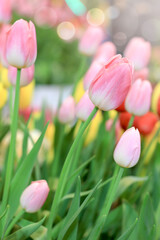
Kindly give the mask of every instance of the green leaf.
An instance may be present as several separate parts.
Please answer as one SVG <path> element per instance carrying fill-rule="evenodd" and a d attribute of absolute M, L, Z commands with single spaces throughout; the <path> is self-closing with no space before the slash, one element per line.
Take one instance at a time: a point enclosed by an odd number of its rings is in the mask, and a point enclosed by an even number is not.
<path fill-rule="evenodd" d="M 138 217 L 133 224 L 125 231 L 127 232 L 123 232 L 125 233 L 116 240 L 128 240 L 129 235 L 130 236 L 134 229 L 138 221 Z"/>
<path fill-rule="evenodd" d="M 92 191 L 86 198 L 77 210 L 68 221 L 64 228 L 59 237 L 59 239 L 63 239 L 64 236 L 69 228 L 81 212 L 86 206 L 91 199 L 94 194 L 96 191 L 101 182 L 100 180 L 95 187 L 94 187 Z"/>
<path fill-rule="evenodd" d="M 45 219 L 45 216 L 44 218 L 39 221 L 39 222 L 31 224 L 22 228 L 21 229 L 6 237 L 5 238 L 4 240 L 15 240 L 13 239 L 20 240 L 24 240 L 26 239 L 40 227 L 43 223 Z"/>
<path fill-rule="evenodd" d="M 127 188 L 131 186 L 131 185 L 135 183 L 139 183 L 147 180 L 149 178 L 147 177 L 140 177 L 130 176 L 126 176 L 128 177 L 123 177 L 120 182 L 119 187 L 116 194 L 116 198 L 115 196 L 116 199 L 125 192 Z"/>
<path fill-rule="evenodd" d="M 77 237 L 78 223 L 77 219 L 75 220 L 69 228 L 70 229 L 66 229 L 66 234 L 64 233 L 63 235 L 63 230 L 68 222 L 72 217 L 77 210 L 78 210 L 80 203 L 80 198 L 81 184 L 80 177 L 78 177 L 78 179 L 76 189 L 75 195 L 70 208 L 68 213 L 61 228 L 60 233 L 58 239 L 58 240 L 62 240 L 62 238 L 64 239 L 75 240 Z"/>
<path fill-rule="evenodd" d="M 27 185 L 29 181 L 35 162 L 37 158 L 37 155 L 41 146 L 44 136 L 48 126 L 48 124 L 47 124 L 44 129 L 41 135 L 37 141 L 28 155 L 27 155 L 22 164 L 19 168 L 14 177 L 11 184 L 8 202 L 10 206 L 9 214 L 8 219 L 9 217 L 8 221 L 11 219 L 15 212 L 19 204 L 19 200 L 21 195 L 23 191 Z"/>
<path fill-rule="evenodd" d="M 138 213 L 135 210 L 128 202 L 124 202 L 122 205 L 122 234 L 127 230 L 125 229 L 129 229 L 129 228 L 138 217 Z"/>

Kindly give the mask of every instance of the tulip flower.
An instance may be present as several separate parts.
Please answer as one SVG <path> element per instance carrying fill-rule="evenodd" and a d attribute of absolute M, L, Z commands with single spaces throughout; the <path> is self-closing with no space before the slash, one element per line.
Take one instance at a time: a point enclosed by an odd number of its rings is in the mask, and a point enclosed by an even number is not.
<path fill-rule="evenodd" d="M 141 143 L 140 134 L 138 130 L 133 127 L 124 132 L 115 148 L 114 153 L 114 159 L 116 163 L 122 167 L 126 168 L 130 168 L 136 165 L 139 159 L 140 155 L 141 147 Z"/>
<path fill-rule="evenodd" d="M 142 69 L 143 68 L 147 66 L 149 62 L 151 54 L 151 44 L 143 39 L 144 38 L 136 37 L 130 40 L 124 52 L 124 56 L 126 57 L 133 62 L 136 70 Z"/>
<path fill-rule="evenodd" d="M 160 118 L 160 96 L 158 99 L 157 110 L 157 112 Z"/>
<path fill-rule="evenodd" d="M 34 75 L 34 65 L 33 65 L 28 68 L 26 68 L 22 69 L 21 74 L 20 82 L 20 86 L 25 86 L 29 84 L 33 79 Z M 10 66 L 9 65 L 8 72 L 8 78 L 11 84 L 15 86 L 16 84 L 17 68 Z"/>
<path fill-rule="evenodd" d="M 149 69 L 148 68 L 144 68 L 136 71 L 134 71 L 134 77 L 133 75 L 134 81 L 140 78 L 140 79 L 144 80 L 148 79 L 149 73 Z"/>
<path fill-rule="evenodd" d="M 127 111 L 135 115 L 140 116 L 144 115 L 145 114 L 149 111 L 151 103 L 152 86 L 148 80 L 144 80 L 138 79 L 133 84 L 130 90 L 129 91 L 125 101 L 125 107 Z"/>
<path fill-rule="evenodd" d="M 10 25 L 8 24 L 4 24 L 6 25 L 2 25 L 0 33 L 0 60 L 3 66 L 7 68 L 8 68 L 8 63 L 6 57 L 6 45 L 7 33 L 10 28 Z"/>
<path fill-rule="evenodd" d="M 99 27 L 95 27 L 89 26 L 84 33 L 84 34 L 81 39 L 79 45 L 79 51 L 84 54 L 88 55 L 92 55 L 96 52 L 97 48 L 102 41 L 104 37 L 104 33 L 103 29 Z"/>
<path fill-rule="evenodd" d="M 89 116 L 93 110 L 95 106 L 94 105 L 91 101 L 88 95 L 88 91 L 87 90 L 81 99 L 78 103 L 76 107 L 76 117 L 83 121 L 86 121 Z"/>
<path fill-rule="evenodd" d="M 104 65 L 105 64 L 101 64 L 103 63 L 97 61 L 93 61 L 91 65 L 86 73 L 84 77 L 83 83 L 84 87 L 85 90 L 89 89 L 90 85 L 94 79 L 96 75 L 97 75 Z"/>
<path fill-rule="evenodd" d="M 100 71 L 92 82 L 89 88 L 89 96 L 94 105 L 98 107 L 100 109 L 106 111 L 114 109 L 121 105 L 124 100 L 126 97 L 131 85 L 133 73 L 133 68 L 131 64 L 126 58 L 122 58 L 121 55 L 116 55 L 115 57 L 111 58 L 108 62 Z"/>
<path fill-rule="evenodd" d="M 124 100 L 121 105 L 117 108 L 115 110 L 119 112 L 125 112 L 126 111 L 125 106 L 125 100 Z"/>
<path fill-rule="evenodd" d="M 17 68 L 25 68 L 29 67 L 34 64 L 37 54 L 37 45 L 35 28 L 34 24 L 30 21 L 29 23 L 22 19 L 17 21 L 16 21 L 7 32 L 6 49 L 6 58 L 9 64 L 10 65 Z"/>
<path fill-rule="evenodd" d="M 116 46 L 111 42 L 108 41 L 104 43 L 99 46 L 95 55 L 94 60 L 102 63 L 106 63 L 106 61 L 107 61 L 111 58 L 116 54 Z"/>
<path fill-rule="evenodd" d="M 35 181 L 30 184 L 23 192 L 20 199 L 20 203 L 22 207 L 23 208 L 29 213 L 33 213 L 39 210 L 43 205 L 46 200 L 47 197 L 49 192 L 49 188 L 47 182 L 44 180 L 38 180 L 40 181 Z"/>
<path fill-rule="evenodd" d="M 145 136 L 151 133 L 153 130 L 158 120 L 158 119 L 157 115 L 151 112 L 149 112 L 142 116 L 135 116 L 133 124 L 134 127 L 138 129 L 141 134 Z M 127 129 L 130 119 L 132 115 L 131 114 L 127 112 L 122 112 L 124 113 L 120 113 L 120 119 L 119 117 L 121 127 L 125 130 Z"/>
<path fill-rule="evenodd" d="M 3 109 L 3 107 L 6 103 L 8 98 L 8 92 L 4 87 L 2 83 L 0 81 L 0 111 L 2 107 Z"/>
<path fill-rule="evenodd" d="M 8 23 L 11 19 L 11 0 L 0 0 L 0 23 Z"/>
<path fill-rule="evenodd" d="M 60 122 L 64 124 L 67 123 L 72 123 L 74 121 L 75 117 L 75 102 L 73 97 L 71 96 L 69 96 L 62 104 L 59 110 L 58 114 L 58 118 Z"/>

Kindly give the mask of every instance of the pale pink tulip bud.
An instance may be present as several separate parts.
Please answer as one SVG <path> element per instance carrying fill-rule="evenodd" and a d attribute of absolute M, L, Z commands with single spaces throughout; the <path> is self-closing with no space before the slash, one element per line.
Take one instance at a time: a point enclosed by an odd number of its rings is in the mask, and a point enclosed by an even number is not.
<path fill-rule="evenodd" d="M 20 203 L 22 207 L 23 208 L 24 208 L 26 212 L 31 213 L 38 211 L 43 205 L 46 200 L 47 197 L 49 192 L 49 188 L 47 182 L 44 180 L 41 180 L 37 181 L 33 181 L 23 192 L 20 199 Z"/>
<path fill-rule="evenodd" d="M 21 72 L 20 82 L 20 86 L 25 86 L 29 84 L 33 79 L 34 75 L 34 64 L 28 68 L 23 68 Z M 17 72 L 17 68 L 10 66 L 9 65 L 8 72 L 8 78 L 11 84 L 15 86 L 16 84 Z"/>
<path fill-rule="evenodd" d="M 138 130 L 133 127 L 124 132 L 115 148 L 113 156 L 116 163 L 122 167 L 126 168 L 130 168 L 136 165 L 139 159 L 140 155 L 141 147 L 141 143 L 140 134 Z"/>
<path fill-rule="evenodd" d="M 104 37 L 104 33 L 103 29 L 99 27 L 95 27 L 89 26 L 84 33 L 84 34 L 80 40 L 79 45 L 79 51 L 84 54 L 88 55 L 92 55 L 96 52 L 97 48 L 101 42 L 102 42 Z"/>
<path fill-rule="evenodd" d="M 127 58 L 122 58 L 121 55 L 117 55 L 112 58 L 107 63 L 100 71 L 92 82 L 89 88 L 89 96 L 94 105 L 98 107 L 100 109 L 106 111 L 114 109 L 121 105 L 125 98 L 126 97 L 131 85 L 133 74 L 133 68 L 131 64 L 128 60 Z"/>
<path fill-rule="evenodd" d="M 88 95 L 88 91 L 86 91 L 84 95 L 82 97 L 78 103 L 76 107 L 76 117 L 83 121 L 86 121 L 89 116 L 93 110 L 95 106 L 94 105 L 91 101 Z"/>
<path fill-rule="evenodd" d="M 113 43 L 108 41 L 109 42 L 106 42 L 100 45 L 98 48 L 94 58 L 95 61 L 98 61 L 104 64 L 107 62 L 105 61 L 107 61 L 116 54 L 116 47 Z"/>
<path fill-rule="evenodd" d="M 124 56 L 126 57 L 134 63 L 135 69 L 141 69 L 147 66 L 149 62 L 151 54 L 151 44 L 143 39 L 144 38 L 136 37 L 130 40 L 124 52 Z"/>
<path fill-rule="evenodd" d="M 0 23 L 6 23 L 10 22 L 11 18 L 11 0 L 0 0 Z"/>
<path fill-rule="evenodd" d="M 93 61 L 91 65 L 86 73 L 84 77 L 83 83 L 84 87 L 85 90 L 89 89 L 91 83 L 94 79 L 96 75 L 97 75 L 104 65 L 105 64 L 101 64 L 103 63 L 97 61 Z"/>
<path fill-rule="evenodd" d="M 8 68 L 8 63 L 6 57 L 6 45 L 7 33 L 11 26 L 12 25 L 7 24 L 3 24 L 5 25 L 2 25 L 0 32 L 0 59 L 1 63 L 4 67 Z"/>
<path fill-rule="evenodd" d="M 29 23 L 22 19 L 17 21 L 11 26 L 11 27 L 7 33 L 6 52 L 6 58 L 9 64 L 9 65 L 13 66 L 17 68 L 25 68 L 29 67 L 34 64 L 37 54 L 37 45 L 35 28 L 34 24 L 30 21 Z"/>
<path fill-rule="evenodd" d="M 71 96 L 70 96 L 66 99 L 65 99 L 60 108 L 58 114 L 58 118 L 60 122 L 64 124 L 67 123 L 72 123 L 74 121 L 75 117 L 75 102 L 73 97 Z"/>
<path fill-rule="evenodd" d="M 141 116 L 145 114 L 149 111 L 151 103 L 151 99 L 152 89 L 151 83 L 147 80 L 145 80 L 137 79 L 133 84 L 129 91 L 125 101 L 125 107 L 128 112 L 138 116 Z"/>

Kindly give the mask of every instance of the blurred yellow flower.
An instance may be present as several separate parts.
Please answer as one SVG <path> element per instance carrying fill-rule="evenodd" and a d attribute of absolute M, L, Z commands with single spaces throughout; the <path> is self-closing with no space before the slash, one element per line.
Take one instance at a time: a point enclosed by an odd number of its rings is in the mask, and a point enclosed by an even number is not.
<path fill-rule="evenodd" d="M 1 78 L 1 82 L 5 88 L 8 88 L 10 86 L 10 82 L 8 80 L 8 69 L 1 66 L 0 67 L 0 72 Z"/>
<path fill-rule="evenodd" d="M 20 110 L 26 109 L 26 108 L 30 106 L 32 99 L 35 85 L 35 81 L 33 81 L 28 85 L 20 88 L 20 99 L 19 106 Z"/>
<path fill-rule="evenodd" d="M 87 145 L 93 141 L 96 137 L 98 132 L 99 126 L 103 118 L 102 114 L 103 113 L 99 110 L 96 115 L 91 122 L 88 128 L 86 129 L 84 134 L 88 134 L 87 135 L 85 139 L 85 143 L 83 144 Z M 79 120 L 76 126 L 75 132 L 75 136 L 77 135 L 79 128 L 81 124 L 81 121 Z"/>
<path fill-rule="evenodd" d="M 3 106 L 6 104 L 8 97 L 8 91 L 4 88 L 2 83 L 0 81 L 0 109 L 4 107 Z"/>
<path fill-rule="evenodd" d="M 158 83 L 155 87 L 153 91 L 152 98 L 152 109 L 154 113 L 157 113 L 157 109 L 158 99 L 160 96 L 160 83 Z"/>
<path fill-rule="evenodd" d="M 76 102 L 77 104 L 82 97 L 85 92 L 84 88 L 83 87 L 83 79 L 81 79 L 78 83 L 76 87 L 74 95 L 74 98 Z"/>

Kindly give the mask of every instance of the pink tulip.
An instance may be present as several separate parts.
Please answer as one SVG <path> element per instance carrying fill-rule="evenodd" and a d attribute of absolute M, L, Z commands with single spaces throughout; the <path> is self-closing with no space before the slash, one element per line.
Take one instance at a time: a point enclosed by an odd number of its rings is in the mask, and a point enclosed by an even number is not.
<path fill-rule="evenodd" d="M 100 109 L 106 111 L 117 108 L 117 107 L 121 105 L 125 98 L 126 97 L 131 85 L 133 74 L 133 68 L 131 64 L 126 58 L 122 58 L 121 55 L 116 55 L 103 67 L 92 82 L 89 88 L 89 96 L 94 105 L 98 107 Z"/>
<path fill-rule="evenodd" d="M 83 121 L 86 121 L 89 116 L 93 110 L 95 106 L 94 105 L 91 101 L 88 95 L 88 91 L 85 92 L 85 93 L 78 103 L 76 107 L 76 117 Z"/>
<path fill-rule="evenodd" d="M 98 47 L 98 48 L 94 58 L 95 61 L 98 61 L 104 64 L 112 57 L 116 54 L 116 46 L 111 42 L 106 42 L 102 44 Z"/>
<path fill-rule="evenodd" d="M 34 75 L 34 65 L 33 65 L 28 68 L 26 68 L 22 69 L 21 74 L 20 82 L 20 86 L 25 86 L 29 84 L 33 79 Z M 17 68 L 10 66 L 9 65 L 8 72 L 8 78 L 11 84 L 15 86 L 16 85 L 17 69 Z"/>
<path fill-rule="evenodd" d="M 20 199 L 20 203 L 22 207 L 23 208 L 24 208 L 26 212 L 31 213 L 38 211 L 43 205 L 46 200 L 47 197 L 49 192 L 49 188 L 47 182 L 44 180 L 41 180 L 37 181 L 33 181 L 23 192 Z"/>
<path fill-rule="evenodd" d="M 136 165 L 138 161 L 140 156 L 141 146 L 140 134 L 138 130 L 133 127 L 124 132 L 119 141 L 114 151 L 114 152 L 113 156 L 116 163 L 122 167 L 126 168 L 130 168 Z"/>
<path fill-rule="evenodd" d="M 0 59 L 1 63 L 4 67 L 8 68 L 8 63 L 6 57 L 6 45 L 7 33 L 10 28 L 10 25 L 9 24 L 6 24 L 2 25 L 0 33 Z"/>
<path fill-rule="evenodd" d="M 125 50 L 124 55 L 126 57 L 131 61 L 133 62 L 136 70 L 138 70 L 143 68 L 147 66 L 149 62 L 151 54 L 151 44 L 143 39 L 144 38 L 136 37 L 130 40 Z"/>
<path fill-rule="evenodd" d="M 133 75 L 134 81 L 140 78 L 140 79 L 144 80 L 148 79 L 149 73 L 149 69 L 148 68 L 144 68 L 140 70 L 134 72 L 134 77 Z"/>
<path fill-rule="evenodd" d="M 84 54 L 88 55 L 92 55 L 96 52 L 97 48 L 101 42 L 102 42 L 104 37 L 104 33 L 103 29 L 99 27 L 95 27 L 89 26 L 84 33 L 84 34 L 80 40 L 79 47 L 79 51 Z"/>
<path fill-rule="evenodd" d="M 35 28 L 34 24 L 30 21 L 29 23 L 22 19 L 17 21 L 11 26 L 11 27 L 7 33 L 6 52 L 6 57 L 9 64 L 9 65 L 13 66 L 17 68 L 25 68 L 29 67 L 34 64 L 37 54 L 37 45 Z"/>
<path fill-rule="evenodd" d="M 10 22 L 11 18 L 11 0 L 0 0 L 0 23 L 6 23 Z"/>
<path fill-rule="evenodd" d="M 72 123 L 74 121 L 75 117 L 75 102 L 73 97 L 71 96 L 69 96 L 62 104 L 59 110 L 58 114 L 58 118 L 60 122 L 64 124 L 67 123 Z"/>
<path fill-rule="evenodd" d="M 101 64 L 103 63 L 97 61 L 93 61 L 91 65 L 86 73 L 84 77 L 83 83 L 84 87 L 85 90 L 89 89 L 90 85 L 94 79 L 96 75 L 97 75 L 104 65 L 105 64 Z"/>
<path fill-rule="evenodd" d="M 129 91 L 125 101 L 125 107 L 128 112 L 138 116 L 141 116 L 145 114 L 149 111 L 151 103 L 151 99 L 152 89 L 151 83 L 147 80 L 143 80 L 139 79 L 135 81 Z"/>

